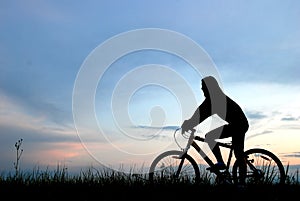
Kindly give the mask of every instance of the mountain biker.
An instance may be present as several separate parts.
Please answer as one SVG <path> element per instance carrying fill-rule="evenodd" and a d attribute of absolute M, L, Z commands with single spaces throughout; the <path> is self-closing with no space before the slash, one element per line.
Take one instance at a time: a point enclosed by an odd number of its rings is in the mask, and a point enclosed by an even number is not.
<path fill-rule="evenodd" d="M 243 179 L 246 172 L 246 165 L 243 157 L 244 149 L 244 143 L 245 135 L 249 127 L 248 121 L 246 116 L 240 106 L 234 101 L 225 94 L 220 87 L 216 79 L 212 76 L 208 76 L 201 79 L 202 85 L 202 90 L 205 97 L 204 101 L 199 106 L 191 117 L 191 118 L 184 121 L 181 127 L 182 129 L 182 133 L 186 132 L 192 129 L 203 121 L 207 118 L 215 114 L 216 114 L 228 123 L 228 124 L 221 126 L 210 131 L 205 135 L 205 141 L 209 146 L 213 153 L 217 161 L 212 168 L 208 168 L 212 170 L 215 169 L 221 170 L 226 168 L 220 149 L 215 140 L 225 138 L 232 137 L 232 144 L 235 156 L 238 162 L 240 170 L 241 178 L 242 178 L 240 182 L 243 183 Z"/>

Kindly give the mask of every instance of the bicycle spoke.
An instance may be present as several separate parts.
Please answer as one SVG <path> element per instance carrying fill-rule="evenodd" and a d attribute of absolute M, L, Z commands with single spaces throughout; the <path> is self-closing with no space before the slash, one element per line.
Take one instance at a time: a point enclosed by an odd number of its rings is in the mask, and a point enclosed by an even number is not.
<path fill-rule="evenodd" d="M 189 156 L 185 156 L 184 160 L 177 157 L 181 152 L 177 151 L 170 151 L 162 154 L 156 158 L 151 165 L 150 170 L 150 180 L 154 181 L 169 182 L 192 182 L 192 183 L 196 182 L 199 178 L 199 170 L 197 165 L 195 161 Z"/>
<path fill-rule="evenodd" d="M 284 183 L 285 179 L 285 174 L 283 166 L 280 160 L 272 153 L 266 150 L 262 149 L 253 149 L 246 152 L 247 156 L 247 166 L 246 181 L 247 183 L 264 184 L 280 184 Z M 239 176 L 237 165 L 235 165 L 235 168 L 233 174 L 236 174 L 235 175 L 236 180 Z"/>

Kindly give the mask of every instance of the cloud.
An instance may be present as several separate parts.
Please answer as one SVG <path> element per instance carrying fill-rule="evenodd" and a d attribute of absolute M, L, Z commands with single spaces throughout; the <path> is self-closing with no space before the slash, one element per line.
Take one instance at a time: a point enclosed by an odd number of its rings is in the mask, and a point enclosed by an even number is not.
<path fill-rule="evenodd" d="M 30 119 L 38 117 L 53 123 L 66 126 L 73 122 L 72 115 L 71 111 L 62 107 L 58 102 L 50 101 L 45 99 L 42 94 L 38 97 L 34 92 L 30 90 L 30 87 L 26 89 L 20 85 L 19 87 L 7 87 L 0 89 L 1 106 L 2 112 L 6 111 L 5 112 L 9 115 L 4 118 L 10 118 L 11 115 L 16 115 L 19 117 L 23 115 L 22 119 Z M 13 85 L 16 83 L 14 82 L 11 84 Z M 29 115 L 25 117 L 24 115 Z M 9 83 L 4 84 L 8 85 Z"/>
<path fill-rule="evenodd" d="M 291 152 L 289 153 L 285 153 L 279 154 L 283 157 L 291 157 L 300 158 L 300 152 Z"/>
<path fill-rule="evenodd" d="M 246 135 L 246 140 L 250 140 L 249 139 L 263 135 L 269 134 L 273 132 L 274 131 L 266 130 L 265 131 L 258 133 L 247 136 Z"/>
<path fill-rule="evenodd" d="M 0 151 L 1 155 L 0 160 L 1 166 L 0 171 L 5 170 L 10 170 L 13 166 L 13 162 L 15 159 L 15 152 L 14 145 L 16 141 L 22 138 L 23 142 L 22 148 L 25 150 L 22 156 L 21 164 L 22 168 L 26 167 L 31 167 L 38 162 L 41 165 L 55 165 L 60 161 L 64 161 L 70 165 L 77 165 L 92 160 L 84 148 L 84 144 L 78 136 L 75 128 L 71 125 L 61 125 L 52 121 L 45 115 L 40 114 L 38 115 L 28 112 L 27 108 L 24 108 L 22 104 L 18 104 L 18 102 L 2 93 L 0 96 Z M 89 140 L 95 142 L 92 138 Z"/>
<path fill-rule="evenodd" d="M 295 121 L 299 120 L 299 117 L 295 117 L 290 116 L 286 117 L 281 118 L 282 121 Z"/>
<path fill-rule="evenodd" d="M 132 136 L 138 136 L 138 138 L 145 140 L 149 140 L 153 139 L 158 140 L 170 140 L 172 136 L 177 129 L 181 127 L 175 126 L 151 126 L 143 125 L 139 125 L 137 126 L 132 126 L 129 130 L 128 128 L 127 132 L 130 132 Z"/>
<path fill-rule="evenodd" d="M 75 128 L 71 124 L 65 125 L 53 122 L 51 118 L 45 114 L 40 113 L 39 115 L 33 114 L 28 112 L 27 108 L 25 108 L 13 99 L 0 93 L 0 118 L 1 138 L 4 143 L 3 138 L 11 138 L 19 136 L 34 141 L 63 141 L 69 140 L 73 141 L 75 140 L 76 132 Z"/>
<path fill-rule="evenodd" d="M 174 131 L 180 128 L 181 127 L 175 126 L 164 126 L 160 127 L 150 126 L 140 125 L 136 127 L 139 128 L 149 129 L 158 130 L 169 130 Z"/>
<path fill-rule="evenodd" d="M 246 111 L 246 116 L 251 119 L 260 119 L 267 118 L 267 115 L 266 115 L 259 111 L 248 111 L 250 110 Z"/>

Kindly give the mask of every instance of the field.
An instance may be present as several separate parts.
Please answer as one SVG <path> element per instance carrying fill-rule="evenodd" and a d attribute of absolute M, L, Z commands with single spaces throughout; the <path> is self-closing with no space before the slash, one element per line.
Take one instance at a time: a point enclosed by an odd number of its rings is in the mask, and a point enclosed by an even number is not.
<path fill-rule="evenodd" d="M 228 185 L 217 185 L 212 183 L 210 175 L 206 174 L 201 183 L 194 185 L 187 182 L 166 182 L 162 181 L 151 183 L 147 181 L 147 175 L 138 174 L 127 174 L 120 172 L 107 169 L 99 170 L 92 168 L 82 171 L 76 175 L 68 173 L 68 168 L 58 166 L 56 170 L 44 170 L 42 171 L 37 169 L 30 172 L 24 172 L 12 173 L 0 176 L 0 193 L 2 197 L 6 197 L 6 200 L 19 200 L 23 199 L 38 200 L 114 200 L 118 199 L 127 200 L 177 200 L 182 199 L 186 200 L 191 199 L 211 199 L 240 200 L 244 199 L 249 200 L 281 200 L 294 199 L 299 196 L 300 186 L 298 179 L 295 179 L 295 175 L 289 175 L 285 185 L 277 186 L 275 185 L 253 184 L 242 187 L 236 186 L 232 184 Z"/>

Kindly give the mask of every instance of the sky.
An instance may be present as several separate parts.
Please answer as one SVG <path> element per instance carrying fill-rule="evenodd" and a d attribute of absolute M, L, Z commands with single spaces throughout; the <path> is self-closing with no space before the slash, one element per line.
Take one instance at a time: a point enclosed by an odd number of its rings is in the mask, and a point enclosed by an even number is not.
<path fill-rule="evenodd" d="M 16 149 L 15 144 L 19 139 L 23 139 L 21 146 L 20 169 L 26 169 L 65 166 L 74 171 L 81 168 L 105 166 L 115 168 L 147 167 L 158 154 L 168 149 L 179 149 L 173 138 L 174 129 L 180 127 L 183 121 L 191 116 L 196 108 L 203 100 L 201 88 L 201 78 L 208 73 L 216 76 L 224 91 L 242 107 L 250 121 L 250 128 L 246 135 L 245 148 L 259 147 L 268 149 L 275 153 L 285 164 L 300 165 L 300 93 L 300 25 L 300 2 L 295 0 L 279 1 L 249 1 L 155 0 L 149 1 L 129 0 L 71 1 L 5 0 L 0 3 L 0 171 L 13 171 L 16 160 Z M 211 118 L 208 123 L 197 127 L 199 136 L 204 134 L 211 123 Z M 179 139 L 183 146 L 186 139 Z"/>

